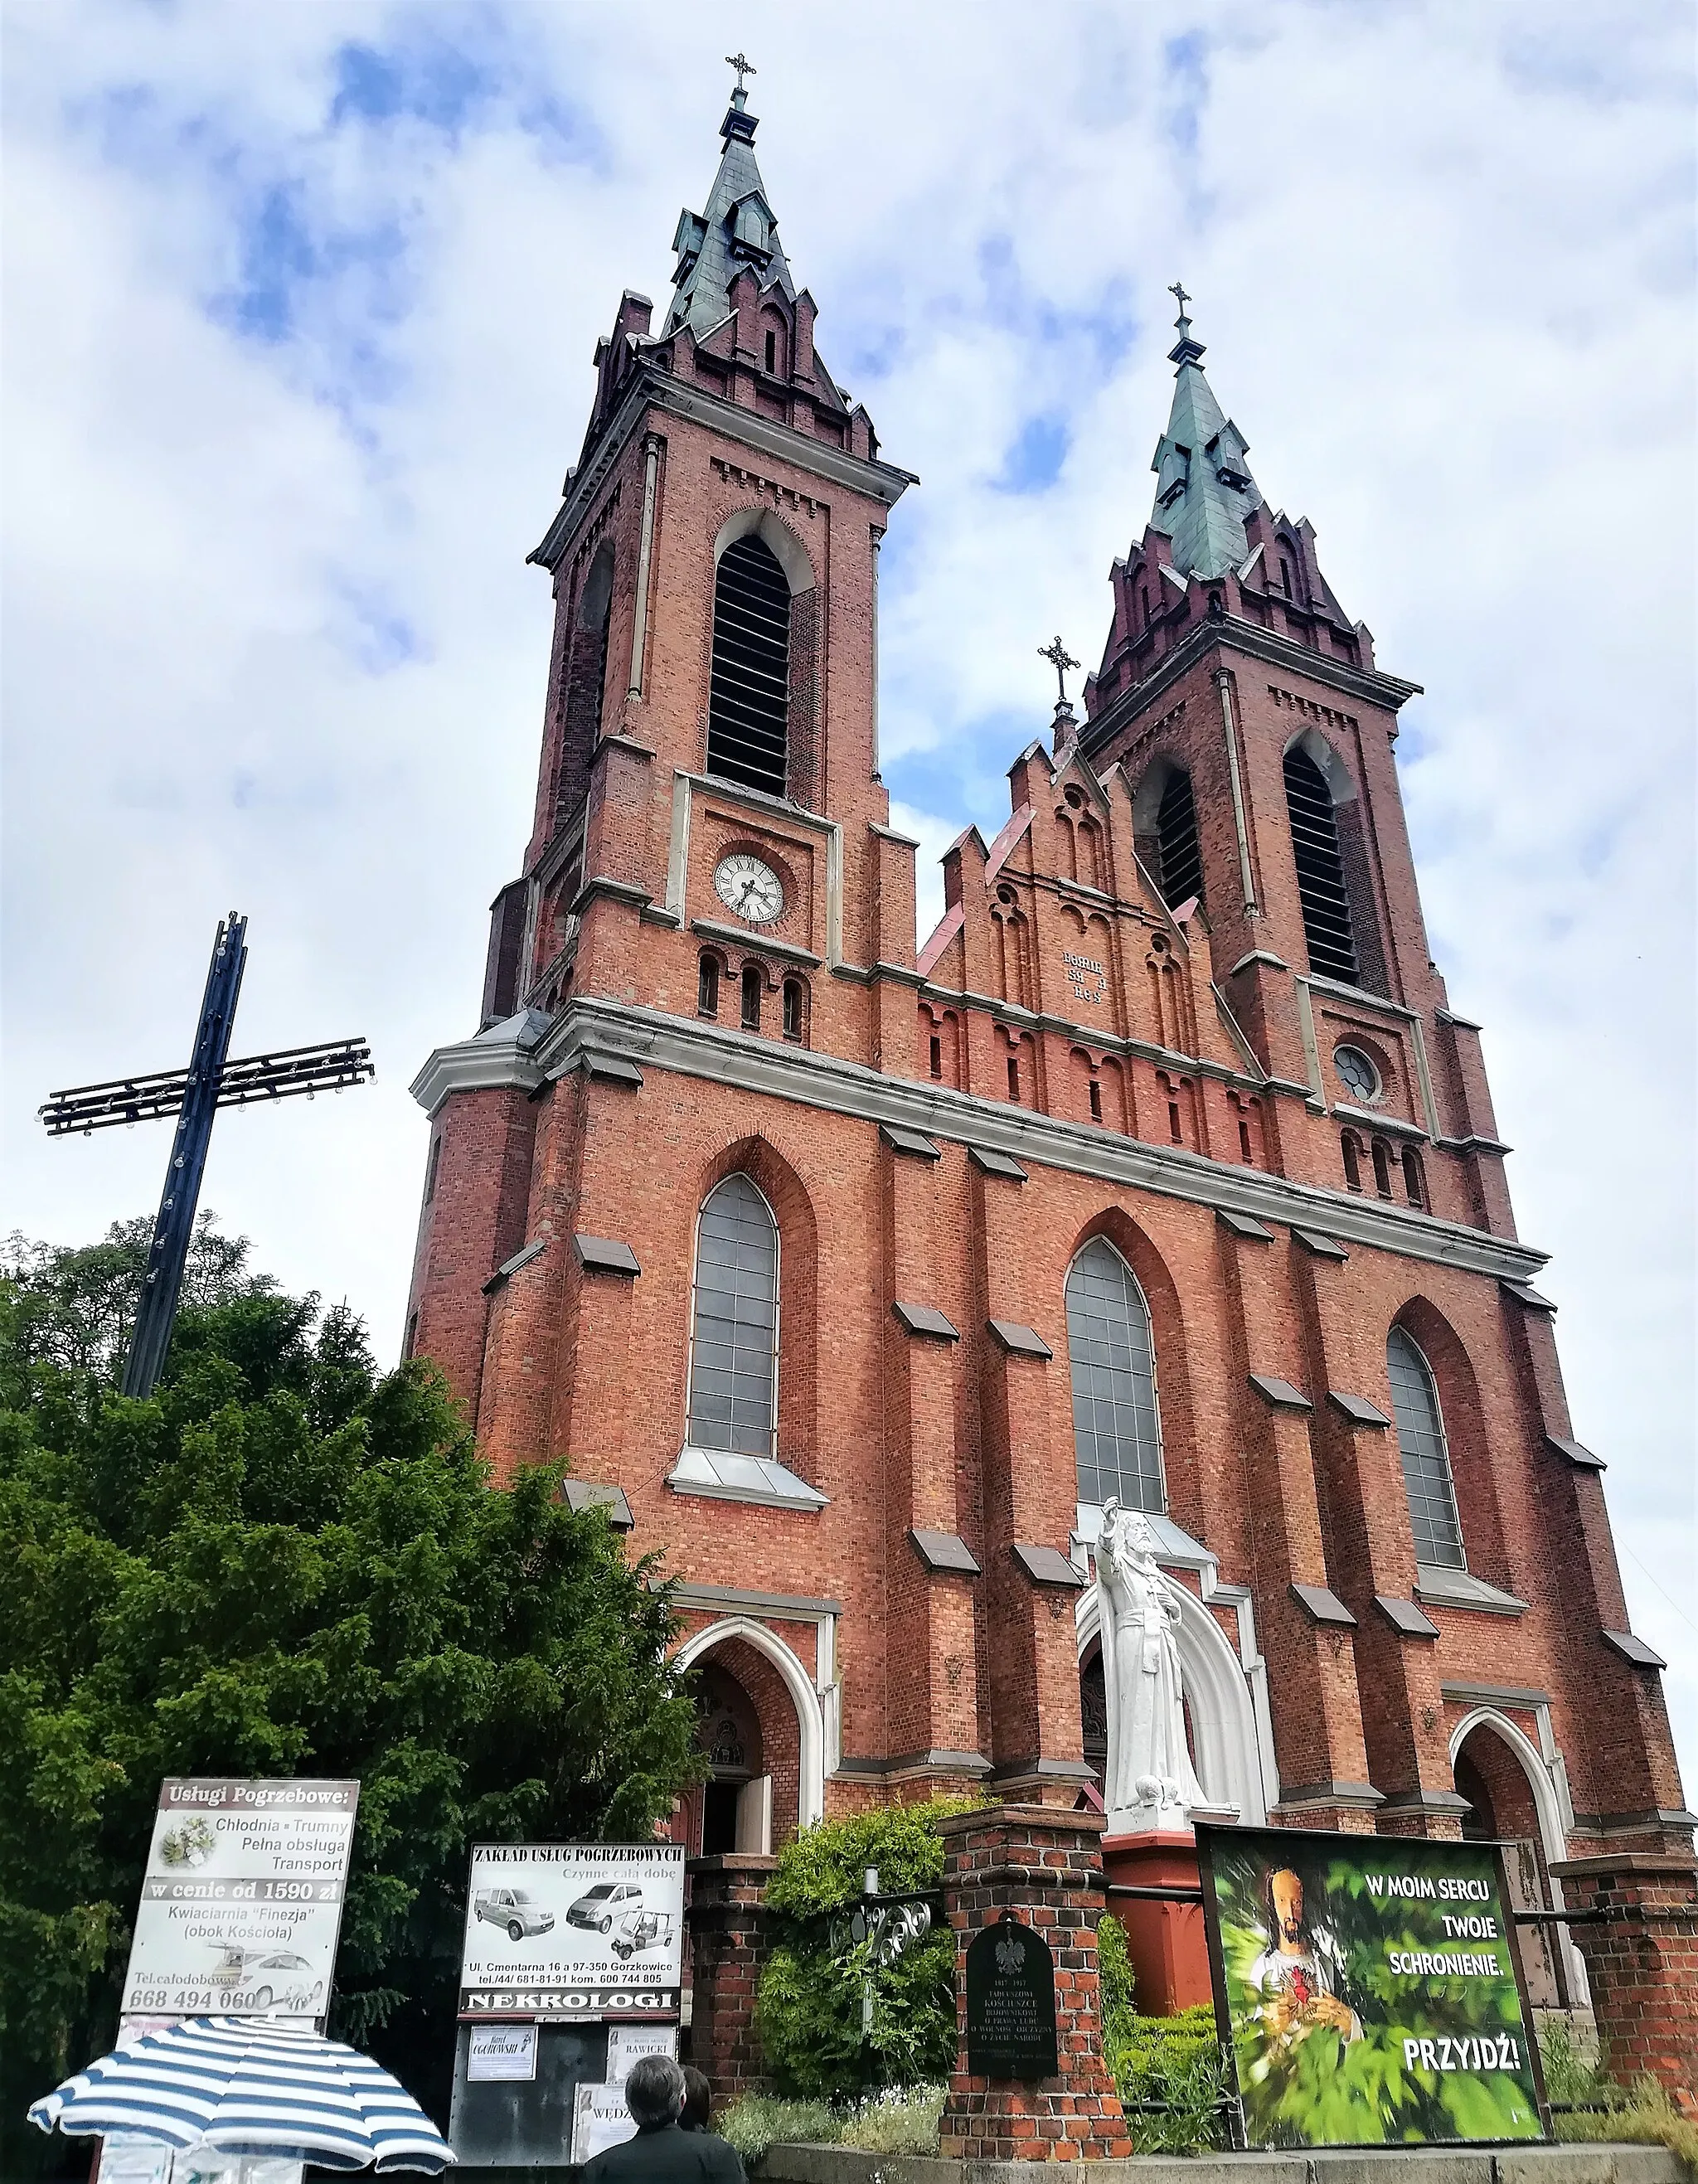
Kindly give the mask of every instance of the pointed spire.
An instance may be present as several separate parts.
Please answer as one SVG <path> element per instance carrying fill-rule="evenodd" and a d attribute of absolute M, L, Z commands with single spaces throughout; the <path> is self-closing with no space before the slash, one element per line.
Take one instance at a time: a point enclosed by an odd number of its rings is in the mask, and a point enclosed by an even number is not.
<path fill-rule="evenodd" d="M 1248 445 L 1234 424 L 1223 415 L 1201 366 L 1205 345 L 1193 339 L 1185 306 L 1191 299 L 1177 281 L 1171 291 L 1178 301 L 1178 340 L 1168 355 L 1176 366 L 1176 383 L 1169 423 L 1152 460 L 1158 482 L 1152 525 L 1172 538 L 1173 566 L 1180 574 L 1215 577 L 1244 561 L 1249 551 L 1244 520 L 1261 502 L 1261 495 L 1246 465 Z"/>
<path fill-rule="evenodd" d="M 749 111 L 743 77 L 756 71 L 741 51 L 727 59 L 738 75 L 720 132 L 723 148 L 720 165 L 704 213 L 682 212 L 672 245 L 680 259 L 674 276 L 675 292 L 662 332 L 669 336 L 687 323 L 699 338 L 729 315 L 728 287 L 745 265 L 752 267 L 763 289 L 775 286 L 793 303 L 796 292 L 752 147 L 758 121 Z"/>

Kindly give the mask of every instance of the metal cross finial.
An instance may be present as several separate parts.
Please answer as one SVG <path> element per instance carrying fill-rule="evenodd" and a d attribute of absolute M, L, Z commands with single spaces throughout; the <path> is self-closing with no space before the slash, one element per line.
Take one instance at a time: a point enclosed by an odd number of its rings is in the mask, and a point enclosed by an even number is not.
<path fill-rule="evenodd" d="M 1064 705 L 1067 702 L 1065 687 L 1065 672 L 1079 666 L 1079 662 L 1067 653 L 1059 633 L 1049 646 L 1038 648 L 1038 655 L 1050 661 L 1055 667 L 1058 677 L 1058 703 Z"/>
<path fill-rule="evenodd" d="M 737 72 L 738 80 L 736 88 L 739 93 L 744 90 L 744 76 L 759 72 L 740 48 L 737 54 L 724 57 L 727 64 L 733 68 Z"/>
<path fill-rule="evenodd" d="M 1182 282 L 1177 281 L 1170 286 L 1169 292 L 1176 297 L 1181 315 L 1183 315 L 1186 304 L 1192 298 L 1183 288 Z"/>

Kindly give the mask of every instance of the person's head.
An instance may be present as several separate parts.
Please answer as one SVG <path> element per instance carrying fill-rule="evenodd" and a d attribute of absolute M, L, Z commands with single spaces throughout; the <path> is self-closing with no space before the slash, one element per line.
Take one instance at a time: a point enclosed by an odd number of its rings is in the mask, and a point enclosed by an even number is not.
<path fill-rule="evenodd" d="M 1271 1870 L 1265 1881 L 1265 1906 L 1270 1937 L 1275 1947 L 1294 1947 L 1302 1941 L 1306 1932 L 1304 1887 L 1300 1876 L 1289 1867 Z"/>
<path fill-rule="evenodd" d="M 705 2131 L 709 2128 L 711 2109 L 711 2087 L 709 2081 L 703 2072 L 691 2065 L 682 2067 L 685 2092 L 681 2120 L 686 2128 Z"/>
<path fill-rule="evenodd" d="M 677 2119 L 685 2095 L 685 2079 L 680 2066 L 669 2056 L 655 2053 L 638 2058 L 624 2081 L 626 2106 L 639 2128 L 653 2128 L 670 2124 Z"/>

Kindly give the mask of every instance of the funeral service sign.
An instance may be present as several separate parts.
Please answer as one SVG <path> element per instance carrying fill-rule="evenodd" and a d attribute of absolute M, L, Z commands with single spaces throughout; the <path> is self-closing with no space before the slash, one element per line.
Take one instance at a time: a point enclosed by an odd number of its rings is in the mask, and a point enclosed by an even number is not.
<path fill-rule="evenodd" d="M 684 1853 L 682 1847 L 651 1841 L 635 1845 L 478 1846 L 472 1851 L 459 2014 L 473 2021 L 495 2015 L 586 2020 L 621 2015 L 676 2014 L 681 2003 Z"/>
<path fill-rule="evenodd" d="M 1252 2148 L 1400 2142 L 1499 2142 L 1543 2137 L 1538 2055 L 1520 1986 L 1500 1851 L 1491 1844 L 1199 1825 L 1196 1830 L 1220 2034 L 1233 2056 L 1249 2144 Z"/>
<path fill-rule="evenodd" d="M 121 2006 L 124 2015 L 272 2014 L 322 2019 L 327 2011 L 359 1786 L 356 1780 L 170 1779 L 162 1783 Z"/>

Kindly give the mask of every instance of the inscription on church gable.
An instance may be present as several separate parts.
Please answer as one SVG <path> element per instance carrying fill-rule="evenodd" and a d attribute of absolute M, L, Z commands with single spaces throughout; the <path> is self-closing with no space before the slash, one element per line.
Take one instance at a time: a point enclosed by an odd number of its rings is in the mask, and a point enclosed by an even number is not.
<path fill-rule="evenodd" d="M 1105 965 L 1095 959 L 1069 950 L 1064 950 L 1062 961 L 1070 991 L 1077 1000 L 1092 1006 L 1102 1006 L 1106 998 L 1106 972 Z"/>

